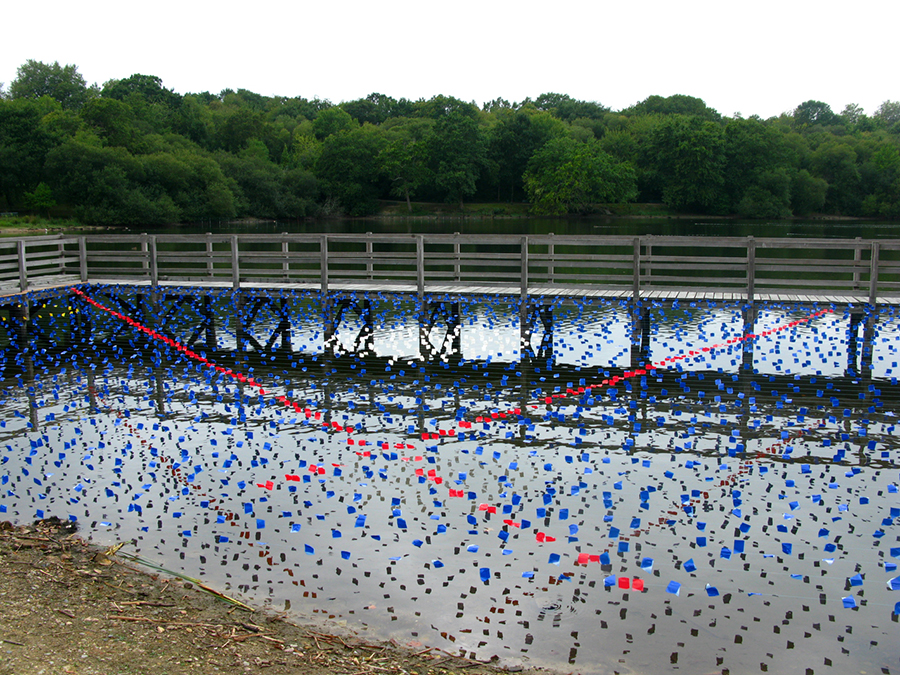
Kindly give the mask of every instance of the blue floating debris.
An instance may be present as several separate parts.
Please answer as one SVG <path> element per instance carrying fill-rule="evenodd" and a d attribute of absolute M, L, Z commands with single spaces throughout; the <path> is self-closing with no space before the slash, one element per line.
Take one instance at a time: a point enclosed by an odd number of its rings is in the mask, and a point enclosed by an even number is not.
<path fill-rule="evenodd" d="M 717 588 L 708 584 L 706 586 L 706 591 L 709 597 L 715 597 L 719 595 L 719 592 Z"/>
<path fill-rule="evenodd" d="M 666 588 L 666 592 L 678 596 L 680 593 L 681 584 L 676 581 L 670 581 Z"/>
<path fill-rule="evenodd" d="M 480 579 L 485 582 L 489 581 L 491 574 L 490 568 L 482 567 L 479 571 Z"/>
<path fill-rule="evenodd" d="M 857 573 L 849 578 L 850 586 L 859 586 L 863 585 L 863 579 L 861 574 Z"/>
<path fill-rule="evenodd" d="M 696 571 L 696 566 L 692 558 L 684 562 L 683 566 L 684 570 L 690 573 Z"/>
<path fill-rule="evenodd" d="M 848 608 L 852 609 L 858 607 L 854 597 L 849 596 L 842 598 L 842 603 L 844 608 Z"/>

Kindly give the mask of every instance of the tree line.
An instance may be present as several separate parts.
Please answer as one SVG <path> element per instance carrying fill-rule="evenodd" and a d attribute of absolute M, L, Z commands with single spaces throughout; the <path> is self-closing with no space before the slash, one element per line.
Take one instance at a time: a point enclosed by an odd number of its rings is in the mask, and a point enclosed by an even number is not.
<path fill-rule="evenodd" d="M 427 201 L 528 203 L 537 214 L 588 214 L 602 205 L 628 202 L 663 203 L 675 211 L 773 218 L 819 214 L 900 218 L 900 102 L 887 100 L 871 116 L 852 103 L 836 114 L 827 103 L 810 100 L 775 118 L 724 117 L 697 98 L 684 95 L 650 97 L 621 111 L 551 92 L 516 104 L 499 98 L 479 106 L 446 95 L 412 101 L 374 93 L 362 99 L 334 104 L 326 100 L 260 95 L 243 89 L 180 95 L 164 87 L 159 77 L 138 74 L 90 87 L 75 66 L 29 61 L 22 65 L 7 90 L 0 84 L 0 211 L 66 209 L 87 224 L 138 225 L 243 217 L 286 219 L 333 215 L 364 216 L 378 211 L 381 200 Z"/>

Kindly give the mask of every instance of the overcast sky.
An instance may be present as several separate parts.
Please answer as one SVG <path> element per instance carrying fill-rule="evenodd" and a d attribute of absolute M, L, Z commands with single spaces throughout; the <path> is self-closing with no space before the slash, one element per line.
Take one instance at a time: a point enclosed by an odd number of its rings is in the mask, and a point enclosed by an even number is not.
<path fill-rule="evenodd" d="M 621 109 L 652 95 L 684 94 L 698 97 L 723 114 L 775 116 L 811 98 L 826 102 L 838 113 L 849 103 L 858 103 L 871 115 L 884 99 L 900 100 L 900 79 L 896 77 L 900 4 L 895 0 L 801 3 L 794 0 L 714 1 L 543 0 L 458 0 L 438 3 L 425 0 L 271 0 L 263 2 L 160 0 L 150 3 L 99 0 L 6 3 L 0 45 L 0 80 L 7 88 L 26 59 L 75 65 L 90 84 L 140 74 L 157 75 L 166 87 L 181 93 L 244 88 L 263 95 L 319 97 L 336 103 L 361 98 L 373 92 L 412 99 L 444 94 L 480 104 L 498 97 L 515 102 L 551 91 Z"/>

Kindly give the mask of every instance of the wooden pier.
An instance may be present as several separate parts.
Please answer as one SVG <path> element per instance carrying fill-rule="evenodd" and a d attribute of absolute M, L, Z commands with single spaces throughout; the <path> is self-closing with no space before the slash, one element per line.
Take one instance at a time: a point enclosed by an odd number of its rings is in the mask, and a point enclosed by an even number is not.
<path fill-rule="evenodd" d="M 712 301 L 740 304 L 749 333 L 761 303 L 802 303 L 851 307 L 856 329 L 863 322 L 869 335 L 879 306 L 900 304 L 900 240 L 754 238 L 750 237 L 576 236 L 537 235 L 503 236 L 370 234 L 180 235 L 127 234 L 9 238 L 0 241 L 0 306 L 27 319 L 30 305 L 78 284 L 143 298 L 155 306 L 165 297 L 181 303 L 189 295 L 230 292 L 240 296 L 244 346 L 257 351 L 269 349 L 277 342 L 289 349 L 290 327 L 286 305 L 292 296 L 316 294 L 328 347 L 345 313 L 356 313 L 363 327 L 353 344 L 357 353 L 371 352 L 372 298 L 386 294 L 410 298 L 419 317 L 421 358 L 434 359 L 459 350 L 460 300 L 485 296 L 502 297 L 519 307 L 522 358 L 552 353 L 553 303 L 600 300 L 626 303 L 632 316 L 632 340 L 635 363 L 649 350 L 649 307 L 662 303 Z M 282 320 L 273 335 L 253 336 L 253 317 L 266 303 L 281 303 Z M 196 340 L 214 341 L 215 328 L 210 319 L 195 331 Z M 443 345 L 432 345 L 428 336 L 439 323 L 447 329 Z M 162 320 L 164 312 L 135 306 L 130 309 Z M 543 328 L 542 345 L 531 345 L 531 336 Z M 865 350 L 866 340 L 859 346 L 854 336 L 852 348 Z"/>

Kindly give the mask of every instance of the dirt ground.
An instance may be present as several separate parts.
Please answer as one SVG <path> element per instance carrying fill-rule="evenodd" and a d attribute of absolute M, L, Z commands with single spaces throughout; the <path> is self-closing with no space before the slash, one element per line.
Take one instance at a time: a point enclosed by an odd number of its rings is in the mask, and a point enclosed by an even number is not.
<path fill-rule="evenodd" d="M 245 673 L 317 675 L 328 673 L 347 675 L 490 675 L 502 671 L 493 665 L 455 657 L 438 649 L 414 648 L 393 643 L 371 644 L 348 635 L 330 635 L 316 628 L 293 625 L 277 615 L 242 608 L 180 579 L 144 573 L 116 555 L 86 544 L 65 522 L 50 520 L 15 528 L 7 522 L 0 523 L 0 675 L 132 675 L 175 675 L 185 673 Z"/>

